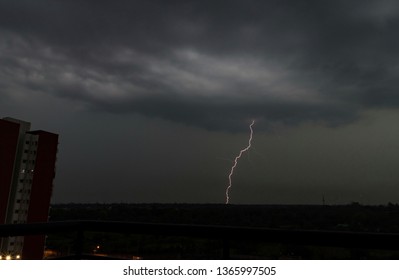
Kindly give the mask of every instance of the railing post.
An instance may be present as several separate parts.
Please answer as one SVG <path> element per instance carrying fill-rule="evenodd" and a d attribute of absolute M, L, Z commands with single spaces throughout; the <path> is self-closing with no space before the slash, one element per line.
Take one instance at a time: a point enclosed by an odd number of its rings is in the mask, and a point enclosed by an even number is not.
<path fill-rule="evenodd" d="M 230 241 L 227 239 L 223 239 L 223 251 L 222 255 L 223 259 L 228 260 L 226 259 L 230 259 Z"/>
<path fill-rule="evenodd" d="M 78 259 L 82 259 L 83 252 L 84 240 L 84 232 L 82 228 L 80 227 L 78 227 L 77 232 L 75 245 L 76 247 L 75 252 L 77 260 Z"/>

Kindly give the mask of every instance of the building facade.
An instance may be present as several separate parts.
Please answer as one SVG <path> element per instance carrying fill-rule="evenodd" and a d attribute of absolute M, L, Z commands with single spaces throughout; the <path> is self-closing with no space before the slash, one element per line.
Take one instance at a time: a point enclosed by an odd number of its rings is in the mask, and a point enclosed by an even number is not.
<path fill-rule="evenodd" d="M 30 131 L 30 123 L 12 118 L 0 119 L 0 224 L 32 223 L 39 222 L 46 222 L 48 219 L 53 182 L 55 175 L 55 168 L 58 143 L 58 135 L 56 134 L 44 131 Z M 24 237 L 11 237 L 1 239 L 0 250 L 0 255 L 12 256 L 13 258 L 32 259 L 42 259 L 44 250 L 45 240 L 45 236 L 28 236 Z"/>

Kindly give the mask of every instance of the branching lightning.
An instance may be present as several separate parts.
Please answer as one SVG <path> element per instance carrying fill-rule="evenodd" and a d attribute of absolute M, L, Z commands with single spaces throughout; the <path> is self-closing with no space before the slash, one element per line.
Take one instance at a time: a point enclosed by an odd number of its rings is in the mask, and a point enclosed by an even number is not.
<path fill-rule="evenodd" d="M 229 194 L 232 184 L 232 176 L 234 173 L 234 171 L 238 163 L 238 161 L 244 152 L 248 151 L 251 147 L 251 144 L 253 136 L 253 128 L 252 128 L 255 122 L 255 120 L 252 120 L 252 122 L 249 127 L 250 129 L 250 134 L 248 143 L 247 147 L 246 147 L 239 152 L 238 156 L 235 158 L 233 166 L 231 168 L 230 173 L 228 177 L 229 179 L 229 184 L 226 190 L 226 204 L 229 204 L 229 198 L 230 200 Z"/>

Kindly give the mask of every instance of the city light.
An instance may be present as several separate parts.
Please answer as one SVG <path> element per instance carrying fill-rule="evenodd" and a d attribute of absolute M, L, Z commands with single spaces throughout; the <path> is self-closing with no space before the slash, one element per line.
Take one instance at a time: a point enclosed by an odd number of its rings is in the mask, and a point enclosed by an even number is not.
<path fill-rule="evenodd" d="M 0 260 L 21 260 L 21 256 L 19 255 L 15 255 L 15 256 L 11 254 L 6 254 L 8 255 L 2 254 L 4 255 L 0 255 Z"/>

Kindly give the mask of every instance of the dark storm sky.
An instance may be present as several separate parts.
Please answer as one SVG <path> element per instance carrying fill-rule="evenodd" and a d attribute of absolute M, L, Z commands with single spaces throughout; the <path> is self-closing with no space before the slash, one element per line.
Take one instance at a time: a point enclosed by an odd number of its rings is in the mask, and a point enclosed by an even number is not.
<path fill-rule="evenodd" d="M 328 203 L 347 203 L 355 200 L 364 203 L 382 203 L 399 201 L 399 131 L 398 127 L 399 115 L 399 3 L 393 0 L 363 1 L 147 1 L 90 1 L 0 0 L 0 111 L 2 116 L 10 116 L 32 122 L 33 129 L 49 130 L 61 134 L 53 202 L 186 202 L 223 203 L 232 160 L 247 143 L 250 121 L 255 118 L 253 149 L 240 160 L 233 180 L 230 203 L 320 203 L 323 195 Z"/>

